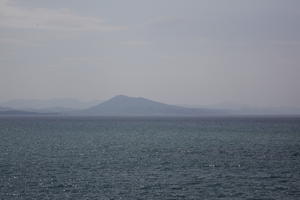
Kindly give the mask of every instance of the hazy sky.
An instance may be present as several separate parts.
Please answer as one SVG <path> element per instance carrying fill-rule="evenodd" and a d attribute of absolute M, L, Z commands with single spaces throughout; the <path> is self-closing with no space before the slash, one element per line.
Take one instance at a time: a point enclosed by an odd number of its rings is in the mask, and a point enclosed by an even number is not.
<path fill-rule="evenodd" d="M 17 98 L 28 99 L 40 99 L 70 97 L 84 100 L 105 99 L 118 94 L 133 96 L 140 96 L 172 104 L 214 104 L 224 102 L 232 102 L 260 106 L 300 106 L 300 0 L 84 0 L 0 0 L 0 101 Z"/>

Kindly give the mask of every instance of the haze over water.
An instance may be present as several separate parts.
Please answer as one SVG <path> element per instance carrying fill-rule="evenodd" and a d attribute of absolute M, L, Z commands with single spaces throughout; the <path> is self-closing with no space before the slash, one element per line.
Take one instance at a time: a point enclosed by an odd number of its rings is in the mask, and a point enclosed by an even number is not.
<path fill-rule="evenodd" d="M 95 100 L 105 100 L 119 94 L 141 97 L 175 105 L 203 105 L 228 104 L 248 105 L 254 107 L 300 107 L 300 30 L 299 13 L 300 1 L 296 0 L 167 0 L 114 0 L 108 1 L 90 0 L 86 1 L 76 0 L 42 0 L 0 0 L 0 102 L 15 99 L 35 99 L 72 98 L 86 101 Z"/>
<path fill-rule="evenodd" d="M 128 200 L 143 199 L 197 199 L 256 200 L 261 199 L 300 200 L 300 6 L 300 0 L 86 0 L 0 0 L 0 200 L 24 200 L 39 199 L 43 200 L 122 199 Z"/>
<path fill-rule="evenodd" d="M 300 118 L 250 118 L 148 118 L 46 117 L 33 118 L 0 117 L 0 199 L 179 199 L 287 199 L 299 199 L 300 165 Z"/>

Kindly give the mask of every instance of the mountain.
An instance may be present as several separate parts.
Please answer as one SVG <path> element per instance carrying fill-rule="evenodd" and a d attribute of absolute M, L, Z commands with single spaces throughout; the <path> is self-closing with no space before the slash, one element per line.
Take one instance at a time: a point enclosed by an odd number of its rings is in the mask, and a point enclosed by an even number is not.
<path fill-rule="evenodd" d="M 50 99 L 46 100 L 34 99 L 17 99 L 4 102 L 0 103 L 0 105 L 4 107 L 8 107 L 19 110 L 24 110 L 32 112 L 68 112 L 73 110 L 84 109 L 88 108 L 99 103 L 99 101 L 93 101 L 85 102 L 70 98 L 63 98 L 59 99 Z"/>
<path fill-rule="evenodd" d="M 210 109 L 217 109 L 226 110 L 234 115 L 300 115 L 300 108 L 298 107 L 290 107 L 286 106 L 276 107 L 254 106 L 243 104 L 234 103 L 228 102 L 224 102 L 224 103 L 202 106 L 200 107 Z M 194 106 L 196 108 L 201 106 L 199 106 Z"/>
<path fill-rule="evenodd" d="M 70 112 L 72 112 L 77 110 L 79 109 L 75 109 L 63 107 L 45 107 L 47 108 L 42 108 L 36 109 L 30 108 L 24 109 L 25 111 L 39 113 L 45 113 L 62 114 L 66 114 Z"/>
<path fill-rule="evenodd" d="M 0 112 L 5 111 L 13 110 L 11 108 L 7 107 L 1 107 L 0 105 Z"/>
<path fill-rule="evenodd" d="M 43 113 L 38 113 L 25 111 L 17 110 L 7 110 L 5 111 L 0 111 L 0 116 L 6 115 L 4 116 L 19 115 L 38 115 Z"/>
<path fill-rule="evenodd" d="M 7 107 L 0 107 L 0 116 L 4 116 L 19 115 L 32 115 L 47 114 L 51 114 L 49 113 L 43 113 L 31 112 L 22 110 L 18 110 Z"/>
<path fill-rule="evenodd" d="M 130 97 L 123 95 L 118 95 L 102 103 L 97 105 L 81 111 L 80 114 L 87 115 L 112 116 L 194 116 L 209 115 L 224 114 L 221 110 L 206 109 L 201 109 L 187 108 L 179 106 L 171 105 L 166 104 L 150 100 L 140 97 Z"/>

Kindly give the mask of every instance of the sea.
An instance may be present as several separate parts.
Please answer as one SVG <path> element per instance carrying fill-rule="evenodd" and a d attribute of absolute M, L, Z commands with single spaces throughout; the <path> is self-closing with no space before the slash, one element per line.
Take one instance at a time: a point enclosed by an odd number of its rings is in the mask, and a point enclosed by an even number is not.
<path fill-rule="evenodd" d="M 124 199 L 128 200 L 143 199 L 169 200 L 173 199 L 224 199 L 279 200 L 300 199 L 300 117 L 265 116 L 237 117 L 203 117 L 195 118 L 155 117 L 70 117 L 64 116 L 20 117 L 0 117 L 0 200 L 26 199 L 48 200 L 65 199 L 79 200 L 100 199 Z"/>

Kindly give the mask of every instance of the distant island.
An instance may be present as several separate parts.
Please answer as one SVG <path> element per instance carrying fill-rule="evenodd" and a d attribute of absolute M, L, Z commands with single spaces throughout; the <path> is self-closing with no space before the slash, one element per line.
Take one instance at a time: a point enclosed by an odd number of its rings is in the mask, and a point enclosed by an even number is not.
<path fill-rule="evenodd" d="M 88 116 L 199 116 L 216 115 L 225 114 L 225 111 L 216 109 L 194 108 L 188 108 L 181 106 L 171 105 L 151 100 L 141 97 L 131 97 L 123 95 L 118 95 L 110 99 L 85 109 L 76 109 L 78 110 L 70 109 L 57 108 L 50 110 L 52 109 L 38 109 L 22 110 L 6 107 L 0 107 L 0 115 L 62 115 L 73 116 L 71 115 Z"/>
<path fill-rule="evenodd" d="M 12 108 L 6 107 L 0 107 L 0 116 L 2 115 L 6 116 L 7 115 L 34 115 L 39 114 L 39 113 L 27 111 L 21 110 L 17 110 Z"/>
<path fill-rule="evenodd" d="M 73 112 L 75 113 L 83 115 L 111 116 L 198 116 L 209 115 L 224 114 L 224 111 L 218 110 L 208 109 L 192 108 L 188 108 L 180 106 L 172 105 L 167 104 L 158 102 L 141 97 L 131 97 L 123 95 L 119 95 L 110 99 L 95 106 L 93 106 L 87 109 L 82 110 L 78 112 Z"/>
<path fill-rule="evenodd" d="M 288 108 L 283 107 L 275 108 L 261 108 L 235 104 L 203 106 L 190 106 L 172 105 L 151 100 L 141 97 L 131 97 L 123 95 L 117 95 L 105 101 L 101 101 L 97 100 L 85 102 L 74 99 L 59 99 L 37 100 L 31 99 L 23 100 L 19 99 L 0 103 L 0 116 L 6 116 L 10 115 L 15 116 L 21 115 L 22 116 L 28 115 L 30 116 L 34 115 L 42 116 L 40 115 L 67 116 L 180 116 L 189 116 L 193 117 L 202 116 L 251 115 L 300 115 L 300 108 Z"/>

